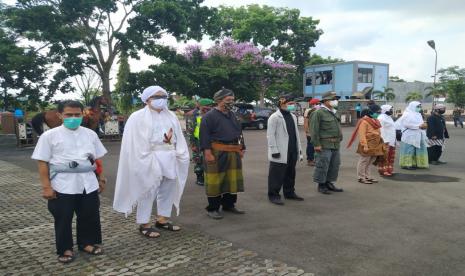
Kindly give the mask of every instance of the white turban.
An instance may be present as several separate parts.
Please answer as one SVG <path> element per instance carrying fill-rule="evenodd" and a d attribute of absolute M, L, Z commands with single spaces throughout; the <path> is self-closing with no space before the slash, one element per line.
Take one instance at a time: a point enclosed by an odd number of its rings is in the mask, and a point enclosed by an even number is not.
<path fill-rule="evenodd" d="M 140 97 L 142 101 L 143 102 L 145 103 L 149 98 L 158 92 L 162 92 L 167 96 L 168 96 L 168 92 L 167 94 L 166 90 L 159 86 L 150 86 L 143 90 L 143 91 Z"/>
<path fill-rule="evenodd" d="M 385 104 L 387 105 L 382 105 L 381 108 L 382 112 L 380 113 L 384 114 L 388 111 L 392 109 L 392 106 L 390 105 Z"/>

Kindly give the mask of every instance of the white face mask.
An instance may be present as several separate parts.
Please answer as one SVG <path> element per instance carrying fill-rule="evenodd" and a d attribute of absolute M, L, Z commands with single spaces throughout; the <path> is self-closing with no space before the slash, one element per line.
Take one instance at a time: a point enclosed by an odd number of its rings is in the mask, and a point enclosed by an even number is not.
<path fill-rule="evenodd" d="M 166 109 L 167 107 L 167 99 L 152 99 L 150 105 L 151 103 L 151 106 L 155 109 Z"/>
<path fill-rule="evenodd" d="M 338 100 L 334 100 L 330 101 L 331 108 L 332 107 L 334 108 L 338 106 Z"/>

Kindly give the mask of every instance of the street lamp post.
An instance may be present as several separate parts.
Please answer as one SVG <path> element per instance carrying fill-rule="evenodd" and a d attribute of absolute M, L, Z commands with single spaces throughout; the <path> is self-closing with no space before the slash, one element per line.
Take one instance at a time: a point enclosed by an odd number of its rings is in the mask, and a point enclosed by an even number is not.
<path fill-rule="evenodd" d="M 426 42 L 435 52 L 435 63 L 434 76 L 433 85 L 433 89 L 436 89 L 436 84 L 437 66 L 437 51 L 435 46 L 435 42 L 434 40 L 430 40 Z M 435 101 L 435 97 L 433 94 L 433 109 L 434 107 Z"/>

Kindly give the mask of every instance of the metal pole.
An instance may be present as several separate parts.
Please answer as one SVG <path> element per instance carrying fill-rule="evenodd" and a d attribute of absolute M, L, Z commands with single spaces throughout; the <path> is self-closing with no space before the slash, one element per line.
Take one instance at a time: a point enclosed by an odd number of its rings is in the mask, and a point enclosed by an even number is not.
<path fill-rule="evenodd" d="M 435 67 L 434 82 L 434 88 L 436 84 L 436 78 L 437 72 L 436 74 L 437 70 L 437 51 L 438 50 L 434 49 L 435 53 Z"/>
<path fill-rule="evenodd" d="M 8 105 L 8 101 L 7 96 L 8 96 L 6 88 L 4 90 L 4 106 L 3 108 L 6 113 L 7 111 Z"/>
<path fill-rule="evenodd" d="M 436 83 L 437 67 L 437 50 L 434 48 L 433 48 L 435 52 L 435 71 L 434 75 L 433 86 L 434 92 L 437 92 L 435 91 L 436 89 Z M 435 95 L 433 95 L 433 107 L 434 109 L 435 101 Z"/>

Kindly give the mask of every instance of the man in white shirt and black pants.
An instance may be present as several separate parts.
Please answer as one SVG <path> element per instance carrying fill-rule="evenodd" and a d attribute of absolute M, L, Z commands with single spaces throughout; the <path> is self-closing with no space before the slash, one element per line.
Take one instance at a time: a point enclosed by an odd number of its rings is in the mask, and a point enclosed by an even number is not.
<path fill-rule="evenodd" d="M 63 120 L 63 125 L 52 129 L 41 135 L 31 159 L 38 160 L 40 179 L 43 189 L 42 196 L 48 200 L 48 208 L 54 218 L 56 245 L 59 263 L 68 263 L 74 260 L 72 229 L 72 221 L 75 212 L 77 217 L 76 225 L 77 235 L 77 242 L 79 250 L 94 255 L 99 255 L 104 251 L 97 245 L 102 243 L 99 207 L 100 203 L 98 193 L 103 190 L 106 180 L 103 176 L 100 160 L 107 152 L 95 132 L 89 129 L 80 126 L 83 114 L 83 105 L 77 101 L 68 100 L 60 103 L 58 107 L 59 115 Z"/>

